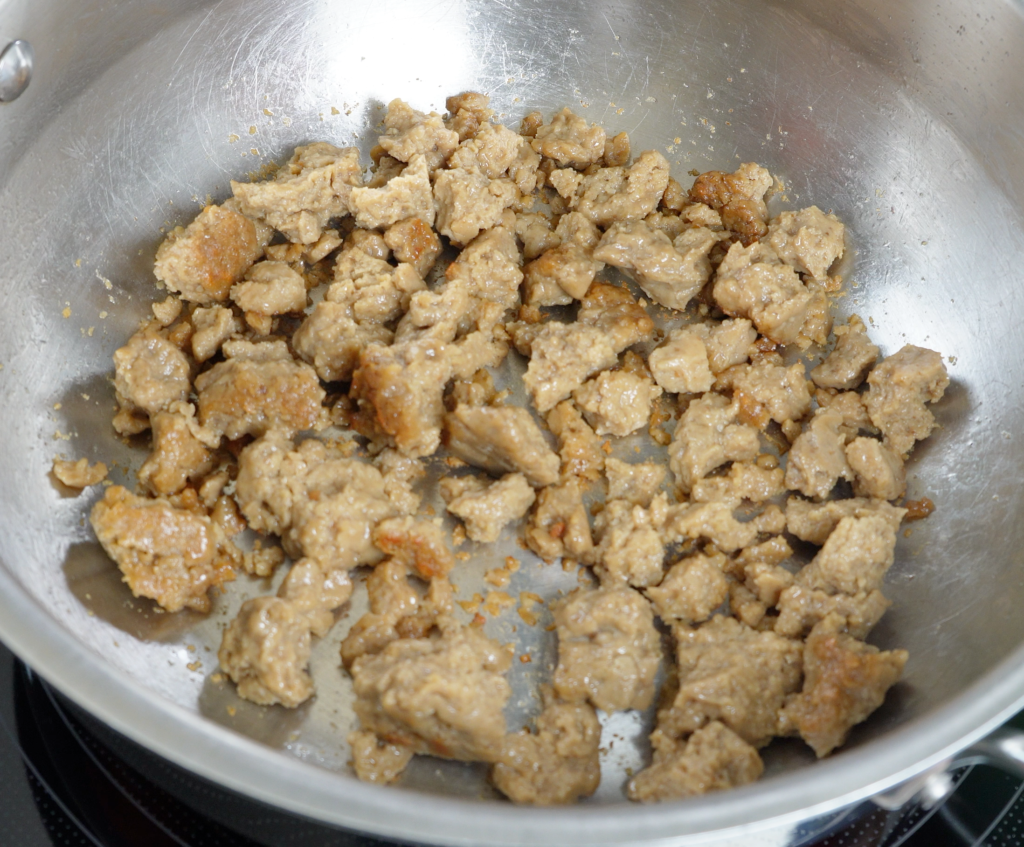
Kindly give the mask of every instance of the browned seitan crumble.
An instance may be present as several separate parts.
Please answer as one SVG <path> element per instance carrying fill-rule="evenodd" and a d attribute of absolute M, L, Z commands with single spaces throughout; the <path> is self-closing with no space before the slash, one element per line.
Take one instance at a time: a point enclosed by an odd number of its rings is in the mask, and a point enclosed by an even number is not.
<path fill-rule="evenodd" d="M 319 142 L 300 147 L 270 180 L 231 184 L 233 196 L 171 232 L 156 254 L 155 275 L 165 292 L 149 320 L 115 353 L 116 431 L 127 436 L 150 431 L 151 452 L 138 471 L 139 493 L 109 485 L 91 513 L 94 532 L 134 593 L 174 610 L 209 611 L 218 587 L 241 571 L 266 578 L 289 556 L 293 562 L 275 595 L 251 597 L 225 631 L 218 659 L 243 698 L 294 708 L 315 694 L 308 657 L 353 592 L 352 570 L 365 567 L 369 610 L 350 626 L 340 648 L 361 727 L 348 736 L 357 777 L 382 784 L 397 780 L 415 754 L 489 763 L 494 785 L 516 803 L 567 803 L 594 793 L 600 780 L 600 711 L 647 709 L 655 702 L 659 669 L 666 667 L 649 766 L 631 778 L 627 795 L 645 803 L 748 784 L 763 772 L 759 750 L 777 736 L 798 735 L 823 757 L 879 706 L 908 659 L 904 650 L 880 651 L 864 641 L 890 604 L 882 592 L 902 520 L 908 453 L 937 426 L 931 409 L 949 383 L 940 354 L 910 345 L 883 359 L 857 316 L 833 330 L 827 294 L 840 286 L 828 272 L 845 251 L 844 224 L 816 206 L 769 215 L 772 175 L 754 163 L 699 175 L 687 191 L 656 150 L 633 156 L 629 140 L 564 109 L 549 120 L 531 112 L 517 132 L 495 123 L 485 95 L 466 93 L 447 99 L 447 114 L 419 112 L 399 99 L 390 103 L 368 173 L 356 150 Z M 438 485 L 461 542 L 493 543 L 510 527 L 539 558 L 588 566 L 593 580 L 552 606 L 559 658 L 533 727 L 509 732 L 504 715 L 512 653 L 456 613 L 515 603 L 504 591 L 471 603 L 455 600 L 458 563 L 442 521 L 421 506 L 427 463 L 446 452 L 450 469 Z M 522 383 L 530 405 L 514 405 L 493 379 L 513 348 L 527 360 Z M 625 461 L 611 454 L 619 439 L 646 433 L 667 449 L 667 461 Z M 54 476 L 76 489 L 103 481 L 107 468 L 81 461 L 54 461 Z M 801 569 L 792 558 L 796 539 L 819 548 Z M 835 341 L 811 369 L 793 355 Z M 261 536 L 246 554 L 231 539 L 244 527 Z M 529 623 L 541 597 L 524 592 L 520 616 Z M 507 587 L 513 561 L 493 584 Z"/>

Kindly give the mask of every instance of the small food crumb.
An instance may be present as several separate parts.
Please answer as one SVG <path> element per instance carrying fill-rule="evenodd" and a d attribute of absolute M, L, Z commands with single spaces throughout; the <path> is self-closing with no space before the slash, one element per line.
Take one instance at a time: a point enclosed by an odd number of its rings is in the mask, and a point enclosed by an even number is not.
<path fill-rule="evenodd" d="M 509 585 L 511 577 L 509 571 L 504 568 L 495 568 L 486 572 L 484 576 L 485 581 L 497 587 L 505 587 Z"/>
<path fill-rule="evenodd" d="M 107 477 L 108 467 L 102 462 L 91 465 L 85 457 L 73 462 L 57 457 L 53 461 L 52 469 L 55 476 L 64 484 L 72 488 L 82 489 L 99 483 Z"/>
<path fill-rule="evenodd" d="M 503 591 L 489 591 L 487 597 L 483 604 L 483 608 L 490 616 L 494 617 L 500 615 L 504 609 L 513 606 L 515 602 L 511 595 Z"/>
<path fill-rule="evenodd" d="M 536 613 L 527 608 L 521 606 L 516 610 L 519 616 L 528 626 L 533 626 L 537 623 L 538 617 Z"/>
<path fill-rule="evenodd" d="M 933 501 L 926 497 L 915 500 L 909 500 L 903 505 L 907 510 L 905 521 L 909 522 L 923 519 L 929 516 L 934 511 L 936 507 Z"/>

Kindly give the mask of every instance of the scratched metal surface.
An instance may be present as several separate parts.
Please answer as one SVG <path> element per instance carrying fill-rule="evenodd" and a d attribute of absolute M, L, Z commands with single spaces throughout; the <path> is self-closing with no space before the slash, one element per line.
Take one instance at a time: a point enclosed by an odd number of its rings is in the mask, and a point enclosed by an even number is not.
<path fill-rule="evenodd" d="M 0 108 L 0 428 L 6 436 L 0 451 L 0 635 L 79 702 L 153 749 L 226 784 L 312 816 L 374 832 L 441 843 L 684 843 L 743 836 L 774 818 L 780 845 L 790 840 L 792 822 L 842 806 L 908 776 L 984 731 L 1024 697 L 1024 615 L 1021 418 L 1024 372 L 1020 343 L 1024 108 L 1024 27 L 1016 3 L 806 2 L 559 0 L 342 3 L 245 0 L 154 2 L 57 4 L 0 0 L 0 36 L 29 38 L 36 48 L 37 74 L 26 96 Z M 385 102 L 398 95 L 420 108 L 443 109 L 445 95 L 470 88 L 489 92 L 502 119 L 514 124 L 526 110 L 571 106 L 612 131 L 628 130 L 636 150 L 660 148 L 682 182 L 688 171 L 758 160 L 786 183 L 779 205 L 831 207 L 848 225 L 852 249 L 838 313 L 863 315 L 885 353 L 910 342 L 937 348 L 950 357 L 951 387 L 936 412 L 943 428 L 914 454 L 909 493 L 937 501 L 937 514 L 901 541 L 886 593 L 895 601 L 872 640 L 912 652 L 905 680 L 843 754 L 814 764 L 798 744 L 777 744 L 768 754 L 769 779 L 732 794 L 644 809 L 623 805 L 621 783 L 642 759 L 646 717 L 626 714 L 608 723 L 601 792 L 577 809 L 554 811 L 519 810 L 494 800 L 478 768 L 421 759 L 405 778 L 405 792 L 360 785 L 346 772 L 349 684 L 338 670 L 337 644 L 361 603 L 314 650 L 312 669 L 320 695 L 298 711 L 254 707 L 211 680 L 221 629 L 243 598 L 271 587 L 242 579 L 232 585 L 211 616 L 165 615 L 131 598 L 83 523 L 94 495 L 66 497 L 46 477 L 54 453 L 118 461 L 117 481 L 142 457 L 111 437 L 111 353 L 129 336 L 152 296 L 151 259 L 165 229 L 190 220 L 206 197 L 225 198 L 229 183 L 313 139 L 369 148 Z M 504 547 L 477 554 L 457 578 L 463 598 L 482 588 L 481 574 L 511 553 L 524 563 L 507 592 L 530 589 L 549 597 L 576 584 L 576 575 L 532 561 L 509 537 Z M 514 723 L 531 714 L 530 686 L 554 657 L 544 623 L 526 628 L 511 609 L 487 626 L 535 660 L 515 667 Z"/>

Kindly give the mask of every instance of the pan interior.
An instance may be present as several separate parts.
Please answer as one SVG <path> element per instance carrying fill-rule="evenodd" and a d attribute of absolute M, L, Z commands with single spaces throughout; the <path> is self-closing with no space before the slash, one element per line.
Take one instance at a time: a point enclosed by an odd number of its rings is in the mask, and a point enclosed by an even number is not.
<path fill-rule="evenodd" d="M 214 676 L 220 632 L 244 598 L 273 588 L 242 576 L 217 600 L 211 616 L 160 614 L 151 603 L 134 599 L 92 537 L 86 518 L 99 491 L 71 497 L 47 476 L 55 454 L 115 462 L 114 481 L 129 479 L 145 454 L 113 437 L 112 353 L 133 331 L 156 295 L 151 262 L 164 233 L 229 194 L 229 185 L 314 139 L 359 146 L 366 163 L 387 101 L 400 96 L 418 109 L 443 111 L 446 95 L 476 89 L 491 95 L 498 120 L 513 127 L 529 109 L 549 113 L 566 105 L 613 132 L 628 131 L 634 150 L 660 149 L 684 186 L 688 173 L 758 161 L 784 184 L 776 208 L 823 207 L 847 223 L 850 247 L 836 316 L 861 315 L 885 355 L 913 342 L 947 355 L 952 384 L 935 411 L 941 428 L 914 452 L 907 496 L 932 498 L 937 512 L 902 536 L 885 591 L 894 604 L 870 639 L 882 647 L 905 647 L 912 656 L 903 681 L 850 746 L 864 745 L 930 713 L 991 671 L 1024 641 L 1022 488 L 1020 323 L 1024 310 L 1014 273 L 1024 258 L 1018 198 L 1023 177 L 1002 170 L 998 142 L 969 127 L 964 104 L 979 91 L 996 107 L 1000 70 L 976 67 L 960 91 L 933 79 L 942 69 L 915 70 L 913 54 L 955 42 L 956 14 L 921 22 L 918 42 L 900 41 L 899 28 L 914 21 L 911 3 L 884 27 L 866 4 L 819 12 L 815 4 L 744 2 L 580 2 L 336 4 L 319 0 L 285 5 L 268 0 L 181 4 L 178 9 L 137 2 L 109 32 L 99 32 L 99 7 L 83 3 L 76 20 L 96 34 L 91 54 L 77 43 L 43 48 L 53 14 L 35 20 L 38 76 L 18 109 L 31 110 L 32 143 L 8 128 L 0 149 L 0 300 L 5 327 L 0 337 L 0 470 L 0 563 L 63 631 L 103 662 L 170 702 L 329 771 L 347 773 L 350 683 L 338 667 L 338 641 L 362 610 L 357 601 L 312 656 L 319 697 L 295 711 L 248 704 Z M 549 596 L 576 586 L 576 573 L 541 565 L 509 538 L 504 546 L 478 551 L 456 576 L 462 596 L 487 591 L 481 575 L 511 554 L 523 563 L 507 593 L 531 590 Z M 515 718 L 526 718 L 534 705 L 530 692 L 555 656 L 545 618 L 530 628 L 511 609 L 488 623 L 488 632 L 534 654 L 535 662 L 515 668 Z M 619 803 L 625 772 L 642 762 L 647 717 L 625 715 L 609 721 L 605 779 L 592 804 Z M 422 759 L 406 775 L 407 787 L 467 797 L 491 797 L 480 768 Z M 974 41 L 1020 35 L 1020 20 L 1008 4 L 969 22 Z M 800 745 L 781 743 L 768 752 L 769 775 L 804 766 L 813 758 Z"/>

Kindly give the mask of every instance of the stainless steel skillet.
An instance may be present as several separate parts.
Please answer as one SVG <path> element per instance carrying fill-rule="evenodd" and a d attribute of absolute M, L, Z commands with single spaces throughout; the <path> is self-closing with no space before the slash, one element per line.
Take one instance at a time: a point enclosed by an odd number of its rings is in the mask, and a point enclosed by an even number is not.
<path fill-rule="evenodd" d="M 396 837 L 451 843 L 700 843 L 812 817 L 881 791 L 935 764 L 987 732 L 1024 701 L 1024 526 L 1022 515 L 1024 359 L 1020 351 L 1024 103 L 1024 17 L 1016 3 L 746 2 L 327 2 L 60 2 L 0 0 L 0 38 L 26 38 L 36 49 L 35 79 L 19 100 L 0 106 L 0 458 L 0 637 L 85 708 L 158 752 L 233 788 L 324 820 Z M 65 497 L 46 477 L 53 454 L 140 460 L 110 432 L 110 354 L 133 329 L 152 295 L 151 261 L 162 230 L 190 219 L 206 196 L 225 197 L 228 182 L 314 138 L 370 147 L 381 104 L 395 96 L 439 110 L 447 93 L 484 89 L 510 123 L 529 108 L 573 107 L 669 157 L 677 174 L 757 159 L 785 181 L 785 204 L 831 207 L 850 227 L 853 251 L 840 311 L 861 313 L 886 353 L 915 342 L 949 354 L 953 384 L 937 411 L 943 429 L 917 451 L 910 490 L 939 504 L 935 515 L 902 540 L 887 591 L 895 603 L 872 640 L 912 652 L 905 683 L 843 753 L 814 764 L 798 745 L 779 745 L 764 782 L 739 792 L 650 808 L 628 806 L 617 791 L 625 769 L 636 765 L 643 726 L 626 721 L 608 731 L 623 736 L 597 799 L 567 810 L 520 810 L 491 798 L 476 769 L 425 763 L 409 776 L 407 789 L 383 790 L 358 784 L 345 772 L 346 682 L 336 668 L 336 640 L 324 640 L 313 659 L 322 695 L 295 714 L 250 707 L 210 680 L 220 626 L 258 585 L 236 583 L 210 619 L 162 615 L 132 599 L 81 523 L 90 499 Z M 566 585 L 560 571 L 525 565 L 516 578 L 549 592 Z"/>

